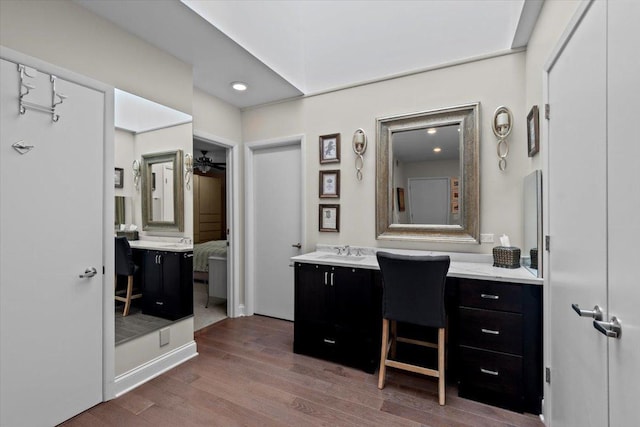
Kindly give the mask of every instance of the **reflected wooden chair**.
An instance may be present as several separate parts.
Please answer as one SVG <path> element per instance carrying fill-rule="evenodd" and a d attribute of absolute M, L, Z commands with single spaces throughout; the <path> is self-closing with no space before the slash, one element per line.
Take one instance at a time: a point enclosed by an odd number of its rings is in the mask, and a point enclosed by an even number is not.
<path fill-rule="evenodd" d="M 134 286 L 134 276 L 139 267 L 133 261 L 132 252 L 131 248 L 126 237 L 115 237 L 115 281 L 114 286 L 115 296 L 115 300 L 125 303 L 123 312 L 123 316 L 128 316 L 130 309 L 131 301 L 142 297 L 142 293 L 133 294 Z M 127 276 L 127 288 L 119 291 L 117 288 L 119 276 Z"/>
<path fill-rule="evenodd" d="M 445 404 L 445 327 L 446 323 L 445 302 L 445 284 L 450 262 L 449 256 L 415 256 L 399 255 L 378 251 L 377 256 L 383 280 L 382 337 L 378 387 L 383 390 L 385 382 L 386 367 L 395 368 L 438 378 L 438 393 L 440 406 Z M 437 370 L 396 360 L 396 343 L 403 343 L 437 349 Z M 397 322 L 438 329 L 438 344 L 415 339 L 397 336 Z"/>

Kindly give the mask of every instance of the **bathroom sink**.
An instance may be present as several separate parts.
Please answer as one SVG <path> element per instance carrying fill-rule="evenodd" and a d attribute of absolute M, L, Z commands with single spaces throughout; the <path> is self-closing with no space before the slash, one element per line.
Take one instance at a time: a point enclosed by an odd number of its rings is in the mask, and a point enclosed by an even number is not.
<path fill-rule="evenodd" d="M 343 255 L 327 254 L 329 255 L 323 255 L 317 258 L 322 259 L 327 259 L 343 261 L 360 261 L 366 258 L 364 257 L 366 256 Z"/>

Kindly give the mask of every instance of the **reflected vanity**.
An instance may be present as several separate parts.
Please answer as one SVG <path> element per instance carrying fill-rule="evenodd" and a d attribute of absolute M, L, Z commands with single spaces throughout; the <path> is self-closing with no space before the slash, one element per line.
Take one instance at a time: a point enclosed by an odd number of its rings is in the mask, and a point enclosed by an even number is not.
<path fill-rule="evenodd" d="M 377 119 L 376 219 L 377 239 L 472 243 L 479 243 L 479 143 L 478 102 L 459 106 Z"/>

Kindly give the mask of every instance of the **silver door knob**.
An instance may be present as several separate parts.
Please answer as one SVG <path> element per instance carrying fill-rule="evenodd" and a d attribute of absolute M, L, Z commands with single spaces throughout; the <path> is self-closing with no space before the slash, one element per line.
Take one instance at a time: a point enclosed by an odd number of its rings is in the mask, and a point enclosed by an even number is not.
<path fill-rule="evenodd" d="M 571 306 L 572 308 L 579 316 L 584 317 L 591 317 L 598 321 L 602 320 L 603 316 L 602 315 L 602 311 L 598 305 L 594 306 L 593 310 L 581 310 L 578 304 L 572 304 Z"/>
<path fill-rule="evenodd" d="M 594 328 L 606 336 L 612 338 L 621 338 L 621 325 L 618 319 L 614 315 L 610 322 L 606 322 L 598 320 L 594 320 L 593 323 Z"/>
<path fill-rule="evenodd" d="M 79 275 L 79 278 L 89 278 L 93 277 L 97 274 L 97 270 L 93 267 L 92 267 L 85 269 L 84 273 Z"/>

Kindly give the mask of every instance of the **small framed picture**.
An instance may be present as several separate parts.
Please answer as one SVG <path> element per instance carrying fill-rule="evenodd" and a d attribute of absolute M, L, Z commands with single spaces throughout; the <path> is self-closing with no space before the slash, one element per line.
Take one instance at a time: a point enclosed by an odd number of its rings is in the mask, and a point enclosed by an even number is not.
<path fill-rule="evenodd" d="M 321 170 L 319 173 L 319 198 L 339 198 L 340 194 L 340 170 Z"/>
<path fill-rule="evenodd" d="M 115 168 L 115 173 L 114 177 L 115 183 L 115 188 L 123 188 L 123 184 L 124 172 L 123 168 Z"/>
<path fill-rule="evenodd" d="M 527 117 L 527 130 L 528 152 L 528 157 L 533 157 L 539 150 L 539 115 L 538 106 L 534 105 L 529 113 Z"/>
<path fill-rule="evenodd" d="M 404 188 L 397 187 L 397 195 L 398 211 L 403 213 L 406 209 L 405 204 L 405 192 Z"/>
<path fill-rule="evenodd" d="M 328 163 L 340 163 L 340 134 L 338 133 L 336 134 L 324 135 L 319 137 L 320 161 L 321 164 Z"/>
<path fill-rule="evenodd" d="M 319 231 L 324 232 L 339 232 L 339 225 L 340 205 L 319 204 Z"/>

